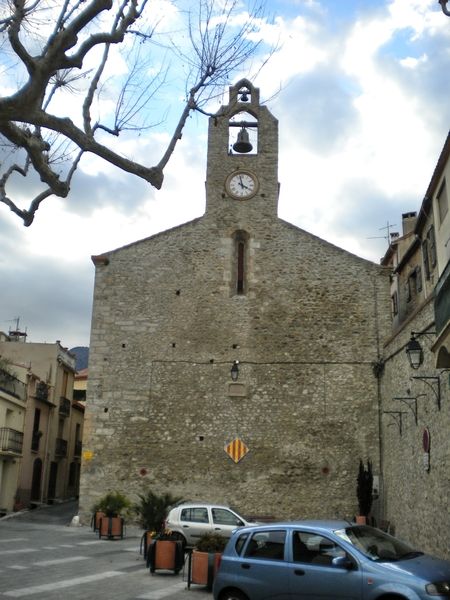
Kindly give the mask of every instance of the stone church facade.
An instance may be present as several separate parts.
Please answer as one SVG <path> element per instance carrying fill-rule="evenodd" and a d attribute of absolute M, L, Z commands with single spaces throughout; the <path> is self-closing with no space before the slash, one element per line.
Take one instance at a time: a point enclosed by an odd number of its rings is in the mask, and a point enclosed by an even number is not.
<path fill-rule="evenodd" d="M 361 259 L 278 218 L 278 121 L 259 101 L 259 90 L 243 79 L 230 89 L 229 102 L 209 122 L 205 216 L 94 258 L 96 270 L 80 503 L 80 512 L 86 516 L 95 500 L 109 490 L 119 490 L 132 497 L 149 489 L 181 496 L 230 504 L 246 515 L 273 515 L 280 518 L 352 517 L 357 513 L 356 482 L 359 460 L 372 460 L 376 475 L 380 468 L 380 395 L 379 364 L 390 327 L 389 269 Z"/>

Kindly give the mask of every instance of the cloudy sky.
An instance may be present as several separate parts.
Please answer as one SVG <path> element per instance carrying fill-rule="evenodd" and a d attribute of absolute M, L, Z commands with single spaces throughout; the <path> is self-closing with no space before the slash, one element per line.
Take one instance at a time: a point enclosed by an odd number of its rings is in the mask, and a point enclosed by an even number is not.
<path fill-rule="evenodd" d="M 450 125 L 450 18 L 443 15 L 437 0 L 270 0 L 271 17 L 261 22 L 260 36 L 267 42 L 278 45 L 276 53 L 253 80 L 273 114 L 279 119 L 280 136 L 279 163 L 280 198 L 279 216 L 363 258 L 377 262 L 387 249 L 386 224 L 393 231 L 400 231 L 402 213 L 419 209 Z M 75 177 L 69 199 L 49 198 L 38 212 L 32 226 L 27 228 L 5 207 L 0 205 L 0 331 L 13 328 L 17 317 L 31 342 L 53 342 L 58 339 L 68 347 L 89 344 L 94 268 L 89 257 L 148 236 L 202 215 L 204 208 L 207 118 L 201 115 L 192 116 L 165 174 L 164 188 L 158 192 L 149 185 L 87 155 Z M 157 163 L 182 105 L 184 86 L 181 73 L 177 70 L 161 93 L 165 110 L 153 120 L 159 124 L 137 136 L 130 133 L 119 148 L 149 164 Z M 148 7 L 159 5 L 160 26 L 173 32 L 173 23 L 180 17 L 176 0 L 153 0 Z M 229 84 L 257 70 L 258 58 L 234 75 Z M 18 199 L 33 188 L 33 183 L 17 182 L 14 191 Z M 214 111 L 220 107 L 219 98 L 209 106 Z"/>

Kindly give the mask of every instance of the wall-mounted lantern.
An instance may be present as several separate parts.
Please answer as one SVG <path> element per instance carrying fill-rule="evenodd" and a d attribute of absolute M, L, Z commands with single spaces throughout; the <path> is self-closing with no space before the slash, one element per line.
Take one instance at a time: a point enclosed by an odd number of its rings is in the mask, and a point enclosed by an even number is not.
<path fill-rule="evenodd" d="M 415 369 L 419 368 L 423 362 L 423 351 L 421 346 L 417 339 L 413 336 L 412 336 L 406 347 L 406 353 L 408 357 L 411 367 Z"/>
<path fill-rule="evenodd" d="M 237 381 L 239 376 L 239 361 L 235 360 L 232 365 L 231 370 L 230 372 L 232 381 Z"/>

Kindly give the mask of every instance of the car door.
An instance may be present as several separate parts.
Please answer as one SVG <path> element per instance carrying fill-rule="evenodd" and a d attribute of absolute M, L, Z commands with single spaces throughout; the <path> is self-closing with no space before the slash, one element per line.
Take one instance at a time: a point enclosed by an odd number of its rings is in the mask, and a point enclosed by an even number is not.
<path fill-rule="evenodd" d="M 244 522 L 233 512 L 227 509 L 218 507 L 212 507 L 211 510 L 212 523 L 213 531 L 227 538 L 230 537 L 233 530 L 244 525 Z"/>
<path fill-rule="evenodd" d="M 185 535 L 188 545 L 194 545 L 199 538 L 206 533 L 210 533 L 212 529 L 207 507 L 203 506 L 189 506 L 191 507 L 182 508 L 180 514 L 180 522 L 183 533 Z"/>
<path fill-rule="evenodd" d="M 361 571 L 356 560 L 348 555 L 346 551 L 334 541 L 326 536 L 311 532 L 299 530 L 292 530 L 290 536 L 289 547 L 291 553 L 288 557 L 292 560 L 289 575 L 290 594 L 292 599 L 300 600 L 362 600 L 362 576 Z M 352 568 L 334 565 L 332 560 L 339 557 L 346 558 L 352 563 Z"/>
<path fill-rule="evenodd" d="M 253 600 L 289 600 L 289 581 L 288 576 L 290 564 L 285 560 L 285 548 L 286 530 L 282 529 L 276 530 L 265 530 L 256 532 L 249 538 L 241 556 L 233 565 L 234 576 L 233 581 L 234 585 L 245 593 L 247 597 Z"/>

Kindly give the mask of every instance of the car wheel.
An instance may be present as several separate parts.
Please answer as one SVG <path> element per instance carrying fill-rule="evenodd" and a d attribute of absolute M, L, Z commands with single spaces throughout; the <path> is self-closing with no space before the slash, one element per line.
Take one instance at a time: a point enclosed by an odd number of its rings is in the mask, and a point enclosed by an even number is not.
<path fill-rule="evenodd" d="M 248 600 L 247 596 L 238 590 L 234 589 L 229 589 L 231 590 L 226 590 L 220 594 L 220 600 Z"/>

